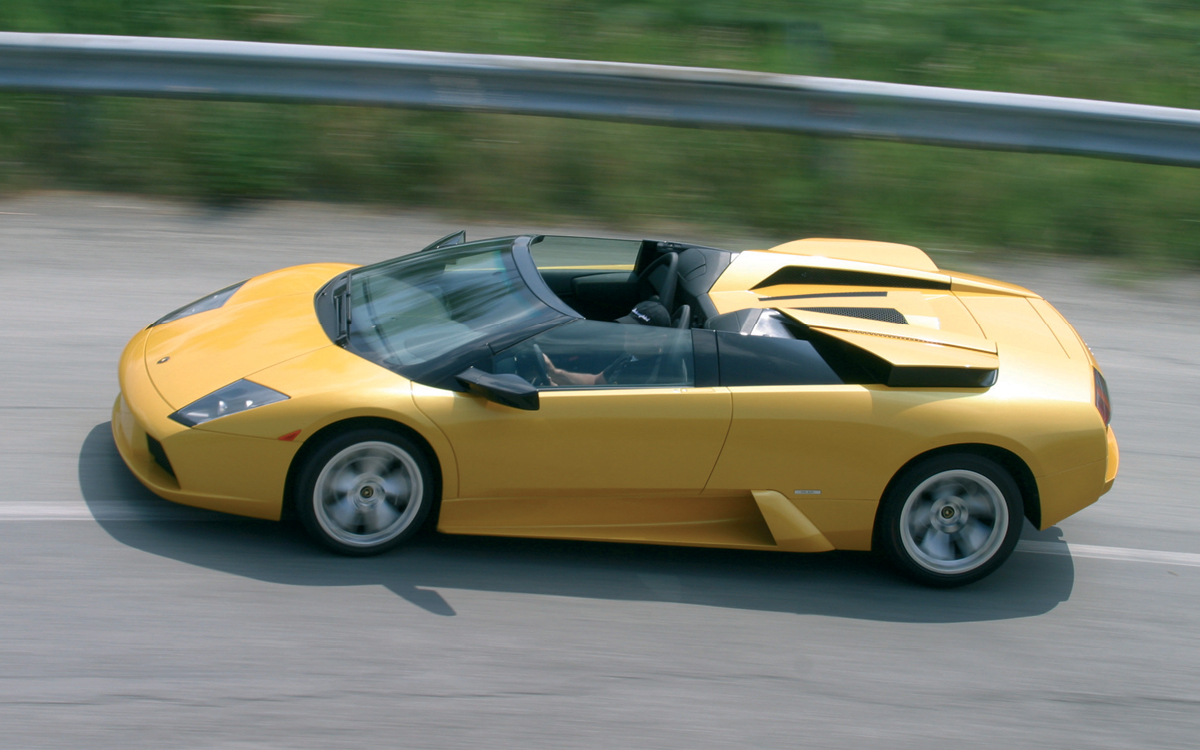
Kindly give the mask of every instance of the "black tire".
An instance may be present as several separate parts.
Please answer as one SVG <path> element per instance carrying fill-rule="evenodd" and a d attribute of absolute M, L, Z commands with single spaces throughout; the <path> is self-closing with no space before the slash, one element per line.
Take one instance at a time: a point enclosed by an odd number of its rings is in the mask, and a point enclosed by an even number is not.
<path fill-rule="evenodd" d="M 1023 520 L 1023 503 L 1019 487 L 1008 472 L 994 461 L 977 455 L 961 453 L 935 456 L 915 464 L 897 477 L 882 501 L 875 527 L 875 547 L 899 571 L 923 585 L 946 588 L 964 585 L 991 575 L 1009 556 L 1017 544 Z"/>
<path fill-rule="evenodd" d="M 375 555 L 394 548 L 410 538 L 420 529 L 429 515 L 436 497 L 434 478 L 426 453 L 405 436 L 386 429 L 368 428 L 345 433 L 330 439 L 309 456 L 299 475 L 294 502 L 299 518 L 310 535 L 329 549 L 350 556 Z"/>

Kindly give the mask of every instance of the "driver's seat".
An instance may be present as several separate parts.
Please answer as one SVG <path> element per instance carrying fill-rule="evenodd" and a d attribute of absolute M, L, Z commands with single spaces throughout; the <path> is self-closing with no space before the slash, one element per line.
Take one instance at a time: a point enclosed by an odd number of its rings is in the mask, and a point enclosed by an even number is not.
<path fill-rule="evenodd" d="M 675 252 L 669 252 L 660 256 L 652 262 L 637 275 L 636 284 L 636 291 L 638 299 L 642 301 L 656 301 L 662 304 L 669 312 L 673 309 L 678 279 L 679 254 Z"/>

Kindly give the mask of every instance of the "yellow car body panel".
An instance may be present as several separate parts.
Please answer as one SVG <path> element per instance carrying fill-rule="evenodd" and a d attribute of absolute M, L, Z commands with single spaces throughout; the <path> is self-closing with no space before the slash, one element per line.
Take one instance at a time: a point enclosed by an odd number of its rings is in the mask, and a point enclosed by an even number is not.
<path fill-rule="evenodd" d="M 152 363 L 154 384 L 164 399 L 177 409 L 216 389 L 288 358 L 330 345 L 329 339 L 315 322 L 313 291 L 321 283 L 351 266 L 339 264 L 320 264 L 267 274 L 247 282 L 223 307 L 150 328 L 147 339 L 146 359 Z M 232 328 L 228 322 L 236 316 L 237 326 Z"/>
<path fill-rule="evenodd" d="M 720 453 L 730 422 L 730 396 L 725 388 L 557 389 L 542 393 L 539 411 L 519 411 L 475 396 L 418 385 L 414 387 L 416 405 L 447 434 L 460 460 L 460 494 L 478 497 L 576 495 L 593 491 L 612 492 L 664 491 L 700 493 Z M 646 460 L 628 461 L 629 456 L 643 450 Z"/>
<path fill-rule="evenodd" d="M 1037 294 L 1023 287 L 1017 285 L 964 273 L 957 272 L 950 274 L 951 284 L 951 290 L 956 293 L 972 293 L 999 294 L 1032 298 L 1039 298 Z"/>
<path fill-rule="evenodd" d="M 1105 479 L 1104 494 L 1111 489 L 1117 475 L 1119 466 L 1119 448 L 1114 434 L 1110 427 L 1107 430 L 1107 449 Z"/>
<path fill-rule="evenodd" d="M 460 498 L 444 498 L 438 529 L 451 533 L 545 536 L 747 547 L 774 546 L 749 492 L 701 496 L 729 429 L 731 418 L 730 393 L 725 388 L 599 389 L 556 389 L 542 393 L 539 411 L 519 411 L 467 394 L 414 384 L 415 404 L 442 429 L 454 447 L 459 464 Z"/>
<path fill-rule="evenodd" d="M 958 297 L 971 313 L 989 339 L 1006 342 L 1006 346 L 1015 346 L 1047 355 L 1047 361 L 1063 356 L 1067 353 L 1060 340 L 1027 298 L 973 293 L 958 293 Z"/>
<path fill-rule="evenodd" d="M 1052 475 L 1038 477 L 1039 494 L 1041 499 L 1041 528 L 1048 528 L 1093 503 L 1097 500 L 1096 486 L 1105 487 L 1106 460 L 1101 460 Z"/>
<path fill-rule="evenodd" d="M 905 316 L 914 325 L 957 334 L 974 339 L 985 338 L 977 323 L 957 296 L 950 291 L 875 289 L 876 294 L 885 293 L 883 297 L 864 297 L 853 300 L 856 307 L 894 309 Z M 821 298 L 804 301 L 795 296 L 816 294 L 839 294 L 846 295 L 863 290 L 862 286 L 836 285 L 792 285 L 774 288 L 769 295 L 744 290 L 719 292 L 709 295 L 719 314 L 750 308 L 771 308 L 801 312 L 820 305 Z"/>
<path fill-rule="evenodd" d="M 327 427 L 355 419 L 380 419 L 409 429 L 427 443 L 442 470 L 440 481 L 443 496 L 452 497 L 458 494 L 458 469 L 454 451 L 440 430 L 414 404 L 411 381 L 327 342 L 325 346 L 256 373 L 249 378 L 255 382 L 289 395 L 288 400 L 203 424 L 194 429 L 274 439 L 299 431 L 293 442 L 302 444 Z M 338 383 L 340 388 L 330 391 L 329 383 Z"/>
<path fill-rule="evenodd" d="M 750 493 L 698 496 L 694 494 L 650 493 L 609 495 L 589 493 L 584 495 L 530 498 L 473 498 L 443 499 L 438 528 L 443 533 L 644 543 L 748 549 L 777 549 L 778 545 Z"/>
<path fill-rule="evenodd" d="M 896 342 L 904 342 L 904 346 L 916 342 L 918 346 L 912 348 L 919 353 L 904 359 L 920 359 L 924 352 L 929 351 L 928 345 L 965 350 L 994 355 L 997 349 L 995 341 L 917 325 L 893 323 L 826 313 L 809 310 L 780 308 L 783 313 L 808 327 L 828 332 L 833 331 L 867 335 Z"/>
<path fill-rule="evenodd" d="M 872 523 L 832 530 L 821 523 L 826 514 L 840 515 L 835 508 L 820 509 L 826 503 L 855 503 L 843 509 L 855 519 L 873 518 L 874 509 L 891 479 L 915 457 L 939 448 L 957 445 L 996 446 L 1019 456 L 1039 478 L 1105 459 L 1109 445 L 1091 403 L 1063 405 L 1055 401 L 1022 397 L 1019 388 L 1006 388 L 1007 393 L 992 394 L 993 389 L 966 389 L 957 399 L 949 400 L 937 389 L 892 389 L 882 386 L 763 386 L 732 389 L 736 419 L 706 489 L 724 491 L 749 485 L 778 492 L 794 500 L 838 548 L 869 549 Z M 1065 509 L 1076 500 L 1055 498 L 1061 486 L 1041 490 L 1042 503 Z M 1076 429 L 1047 435 L 1041 424 L 1050 419 L 1076 425 Z M 1081 493 L 1099 497 L 1100 484 L 1083 483 Z M 1069 513 L 1057 518 L 1043 517 L 1041 526 L 1050 526 Z M 979 424 L 975 430 L 963 429 L 963 424 Z M 1071 513 L 1084 507 L 1076 503 Z"/>
<path fill-rule="evenodd" d="M 523 411 L 468 393 L 415 382 L 333 343 L 316 316 L 314 293 L 351 264 L 317 264 L 278 271 L 249 280 L 221 307 L 142 330 L 128 343 L 119 363 L 121 393 L 113 407 L 113 433 L 122 457 L 143 485 L 170 501 L 271 520 L 282 514 L 290 477 L 327 430 L 357 419 L 386 420 L 426 443 L 438 474 L 441 502 L 437 525 L 442 532 L 803 551 L 871 549 L 876 512 L 889 484 L 907 465 L 932 451 L 966 445 L 1002 451 L 1025 464 L 1036 485 L 1037 522 L 1044 529 L 1091 503 L 1112 486 L 1120 460 L 1116 439 L 1097 411 L 1092 382 L 1095 359 L 1069 323 L 1046 301 L 1019 286 L 939 270 L 923 252 L 910 246 L 819 239 L 737 254 L 707 293 L 717 313 L 767 307 L 894 365 L 997 370 L 991 387 L 901 388 L 875 384 L 650 388 L 542 388 L 538 411 Z M 188 427 L 169 415 L 241 378 L 280 392 L 288 399 Z M 905 326 L 828 312 L 828 299 L 864 294 L 852 304 L 864 310 L 895 310 L 909 322 Z M 799 268 L 782 283 L 765 284 L 773 274 Z M 609 269 L 610 265 L 546 267 L 550 270 Z"/>
<path fill-rule="evenodd" d="M 778 252 L 756 251 L 746 251 L 737 256 L 712 287 L 710 293 L 717 293 L 747 290 L 769 296 L 780 296 L 800 293 L 789 288 L 795 286 L 797 282 L 762 285 L 776 272 L 790 267 L 851 272 L 906 279 L 949 288 L 952 280 L 950 276 L 941 272 L 915 268 L 903 268 L 882 263 L 813 256 L 798 256 Z M 880 287 L 884 284 L 868 284 L 852 288 Z"/>
<path fill-rule="evenodd" d="M 222 435 L 188 428 L 168 418 L 174 409 L 159 395 L 147 373 L 144 356 L 147 331 L 142 331 L 126 346 L 119 371 L 121 394 L 114 404 L 112 424 L 115 442 L 122 457 L 135 476 L 151 491 L 174 502 L 218 511 L 274 520 L 279 518 L 288 469 L 299 446 L 293 442 L 233 435 Z M 158 441 L 172 458 L 170 473 L 157 463 L 149 450 L 148 437 Z"/>
<path fill-rule="evenodd" d="M 893 243 L 827 238 L 807 238 L 786 243 L 770 248 L 767 252 L 806 256 L 815 256 L 935 272 L 939 270 L 935 264 L 924 251 L 912 246 Z"/>

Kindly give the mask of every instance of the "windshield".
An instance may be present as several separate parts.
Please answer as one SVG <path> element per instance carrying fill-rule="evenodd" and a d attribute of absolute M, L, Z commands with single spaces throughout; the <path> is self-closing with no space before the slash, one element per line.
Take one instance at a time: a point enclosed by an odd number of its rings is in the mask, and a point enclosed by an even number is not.
<path fill-rule="evenodd" d="M 510 252 L 512 238 L 460 245 L 419 253 L 353 271 L 351 278 L 351 319 L 348 344 L 356 352 L 404 374 L 455 351 L 481 345 L 502 331 L 519 330 L 559 316 L 531 292 L 517 271 Z"/>

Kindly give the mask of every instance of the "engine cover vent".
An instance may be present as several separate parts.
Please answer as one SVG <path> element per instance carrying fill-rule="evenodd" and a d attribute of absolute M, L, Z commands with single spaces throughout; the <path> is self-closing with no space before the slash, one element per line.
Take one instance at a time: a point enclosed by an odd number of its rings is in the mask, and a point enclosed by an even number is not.
<path fill-rule="evenodd" d="M 907 320 L 902 313 L 893 308 L 842 307 L 815 307 L 811 308 L 799 308 L 807 311 L 865 319 L 896 324 L 907 324 Z"/>

